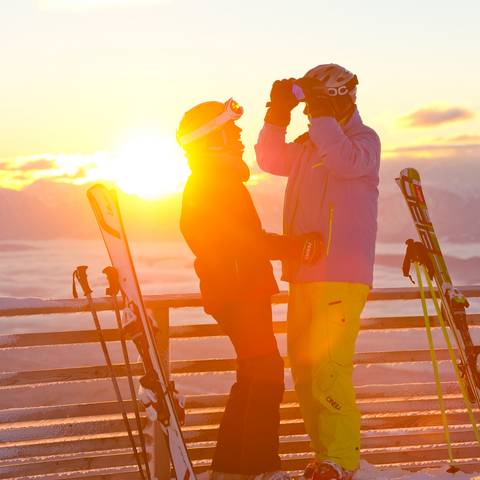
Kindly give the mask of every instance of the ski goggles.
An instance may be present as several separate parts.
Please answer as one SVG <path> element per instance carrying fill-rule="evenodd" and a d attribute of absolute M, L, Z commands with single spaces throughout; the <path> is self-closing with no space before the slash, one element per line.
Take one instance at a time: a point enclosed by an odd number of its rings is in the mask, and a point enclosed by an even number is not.
<path fill-rule="evenodd" d="M 330 96 L 345 95 L 347 94 L 355 88 L 358 84 L 358 80 L 356 75 L 354 75 L 346 84 L 339 87 L 327 87 L 328 95 Z"/>
<path fill-rule="evenodd" d="M 343 96 L 353 91 L 356 86 L 359 83 L 356 75 L 354 75 L 348 82 L 343 85 L 339 87 L 326 87 L 325 92 L 330 96 Z M 294 83 L 292 87 L 292 92 L 298 101 L 304 101 L 305 97 L 304 93 L 301 87 L 295 83 Z M 321 82 L 318 82 L 318 85 L 321 85 Z M 310 76 L 306 78 L 311 78 Z"/>
<path fill-rule="evenodd" d="M 210 133 L 230 121 L 238 120 L 243 115 L 244 111 L 242 106 L 232 98 L 231 98 L 225 102 L 224 111 L 219 115 L 197 129 L 187 134 L 181 136 L 178 140 L 181 146 L 185 146 L 194 141 Z"/>

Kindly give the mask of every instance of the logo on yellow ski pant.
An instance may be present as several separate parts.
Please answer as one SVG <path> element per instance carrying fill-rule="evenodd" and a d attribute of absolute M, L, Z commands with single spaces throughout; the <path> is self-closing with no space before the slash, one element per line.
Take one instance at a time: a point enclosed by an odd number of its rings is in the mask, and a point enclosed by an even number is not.
<path fill-rule="evenodd" d="M 358 469 L 360 434 L 360 414 L 356 405 L 352 378 L 353 372 L 353 357 L 360 324 L 360 316 L 370 289 L 367 285 L 343 282 L 291 283 L 288 310 L 288 350 L 294 383 L 306 429 L 309 434 L 317 461 L 332 460 L 348 470 Z"/>

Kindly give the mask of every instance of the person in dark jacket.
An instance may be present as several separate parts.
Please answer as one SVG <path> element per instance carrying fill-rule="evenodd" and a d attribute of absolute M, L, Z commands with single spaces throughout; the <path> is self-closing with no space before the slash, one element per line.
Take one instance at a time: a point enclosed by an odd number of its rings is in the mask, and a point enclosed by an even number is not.
<path fill-rule="evenodd" d="M 318 259 L 322 242 L 318 234 L 312 233 L 301 236 L 283 236 L 265 232 L 249 193 L 244 184 L 249 178 L 249 168 L 242 158 L 244 148 L 240 136 L 241 129 L 234 123 L 243 113 L 243 108 L 231 99 L 224 103 L 214 101 L 201 103 L 184 114 L 176 138 L 185 151 L 191 171 L 183 195 L 180 225 L 182 234 L 196 258 L 194 266 L 200 281 L 200 289 L 205 311 L 212 315 L 232 341 L 237 357 L 237 379 L 232 387 L 220 427 L 212 467 L 214 480 L 253 479 L 254 475 L 263 480 L 281 480 L 288 477 L 280 469 L 278 450 L 279 407 L 284 391 L 284 367 L 273 332 L 271 298 L 279 290 L 269 260 L 294 257 L 308 263 Z"/>

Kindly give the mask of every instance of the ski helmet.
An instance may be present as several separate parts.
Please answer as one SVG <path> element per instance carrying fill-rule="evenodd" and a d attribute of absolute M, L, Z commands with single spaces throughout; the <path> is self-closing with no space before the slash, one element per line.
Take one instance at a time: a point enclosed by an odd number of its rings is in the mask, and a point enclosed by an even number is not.
<path fill-rule="evenodd" d="M 348 94 L 353 95 L 355 91 L 355 88 L 358 83 L 357 76 L 345 68 L 337 64 L 330 63 L 332 64 L 322 64 L 315 67 L 308 71 L 303 77 L 314 78 L 323 84 L 330 96 L 344 95 Z"/>
<path fill-rule="evenodd" d="M 204 102 L 194 107 L 185 113 L 180 123 L 177 133 L 177 141 L 186 151 L 190 145 L 203 138 L 209 137 L 213 132 L 220 131 L 224 125 L 230 121 L 238 120 L 243 114 L 243 107 L 231 98 L 224 103 L 214 101 Z M 223 138 L 223 147 L 227 142 L 226 138 Z"/>

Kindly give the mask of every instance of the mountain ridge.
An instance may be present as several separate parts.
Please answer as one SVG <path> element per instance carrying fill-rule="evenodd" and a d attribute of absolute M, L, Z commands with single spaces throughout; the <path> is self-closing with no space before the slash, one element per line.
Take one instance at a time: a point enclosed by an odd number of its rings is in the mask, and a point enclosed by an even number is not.
<path fill-rule="evenodd" d="M 394 181 L 395 175 L 408 164 L 419 167 L 430 213 L 438 235 L 443 239 L 459 242 L 478 241 L 480 236 L 480 219 L 477 213 L 480 209 L 480 188 L 476 181 L 480 176 L 480 162 L 468 161 L 469 171 L 458 164 L 441 162 L 436 165 L 434 160 L 422 162 L 397 159 L 382 161 L 381 172 L 378 225 L 378 241 L 397 242 L 416 235 L 405 203 Z M 91 184 L 76 185 L 45 180 L 39 180 L 20 191 L 0 188 L 0 240 L 27 240 L 60 238 L 60 237 L 85 239 L 98 238 L 98 229 L 86 197 L 86 191 Z M 119 199 L 129 238 L 140 240 L 175 240 L 181 238 L 178 224 L 181 210 L 181 192 L 156 200 L 147 200 L 118 191 Z M 256 167 L 252 169 L 253 181 L 247 184 L 265 228 L 269 231 L 280 232 L 282 228 L 282 216 L 285 179 L 261 173 Z M 463 190 L 457 186 L 463 181 L 457 177 L 455 172 L 460 172 L 462 177 L 470 177 Z"/>

